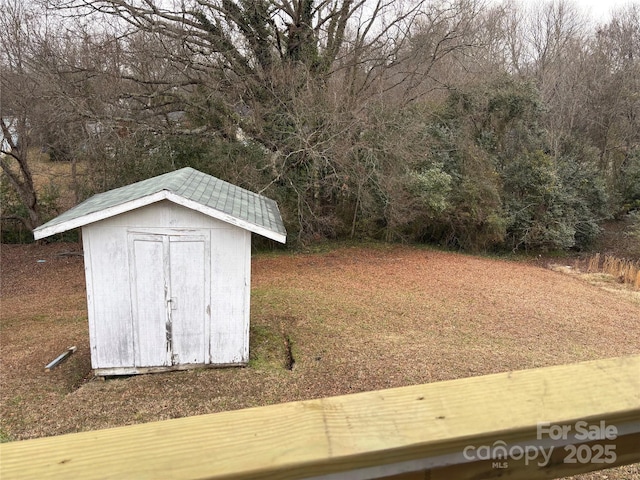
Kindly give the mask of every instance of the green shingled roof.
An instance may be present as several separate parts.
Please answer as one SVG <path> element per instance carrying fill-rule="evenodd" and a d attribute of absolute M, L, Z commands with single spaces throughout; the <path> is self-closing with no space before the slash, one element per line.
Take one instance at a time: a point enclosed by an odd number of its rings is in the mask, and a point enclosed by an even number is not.
<path fill-rule="evenodd" d="M 95 195 L 34 230 L 34 237 L 40 238 L 101 219 L 99 213 L 109 210 L 119 213 L 126 210 L 126 204 L 164 192 L 170 193 L 185 200 L 188 207 L 191 203 L 202 212 L 275 239 L 270 233 L 277 237 L 286 237 L 286 231 L 276 202 L 270 199 L 198 171 L 188 167 L 126 186 Z M 91 219 L 84 223 L 82 219 Z"/>

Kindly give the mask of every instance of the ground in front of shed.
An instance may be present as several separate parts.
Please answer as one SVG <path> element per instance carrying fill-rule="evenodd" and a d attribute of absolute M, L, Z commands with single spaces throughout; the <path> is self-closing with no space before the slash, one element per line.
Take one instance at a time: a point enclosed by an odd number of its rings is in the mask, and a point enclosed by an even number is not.
<path fill-rule="evenodd" d="M 631 296 L 603 289 L 566 274 L 533 265 L 409 247 L 380 246 L 339 248 L 316 254 L 259 255 L 253 259 L 251 357 L 247 368 L 204 369 L 120 378 L 102 382 L 94 381 L 90 368 L 83 263 L 76 244 L 2 245 L 2 310 L 0 314 L 0 440 L 30 438 L 304 399 L 609 357 L 638 353 L 640 303 Z M 603 471 L 581 476 L 584 480 L 640 478 L 637 465 L 611 471 Z M 43 366 L 73 344 L 79 349 L 52 372 L 46 373 Z"/>

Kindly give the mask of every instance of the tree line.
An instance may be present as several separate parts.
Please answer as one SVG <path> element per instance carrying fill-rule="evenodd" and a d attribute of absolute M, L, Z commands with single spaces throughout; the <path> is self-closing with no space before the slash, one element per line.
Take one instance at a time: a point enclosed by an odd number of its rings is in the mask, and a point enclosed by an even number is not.
<path fill-rule="evenodd" d="M 640 210 L 640 4 L 632 3 L 615 11 L 607 21 L 592 21 L 569 0 L 553 0 L 528 9 L 510 1 L 487 4 L 477 0 L 51 0 L 0 0 L 0 110 L 2 179 L 0 197 L 3 218 L 18 218 L 31 230 L 56 213 L 55 197 L 35 186 L 30 162 L 34 151 L 46 151 L 51 160 L 81 165 L 88 174 L 74 176 L 73 187 L 77 203 L 90 195 L 187 165 L 278 200 L 291 239 L 302 244 L 324 239 L 348 238 L 430 242 L 467 250 L 584 248 L 598 236 L 603 220 Z"/>

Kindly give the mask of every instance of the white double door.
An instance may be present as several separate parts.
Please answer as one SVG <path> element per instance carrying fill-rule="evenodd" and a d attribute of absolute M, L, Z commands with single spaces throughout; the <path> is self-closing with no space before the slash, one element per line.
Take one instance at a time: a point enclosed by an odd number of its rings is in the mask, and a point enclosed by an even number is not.
<path fill-rule="evenodd" d="M 128 236 L 135 360 L 135 367 L 159 367 L 176 365 L 208 363 L 210 324 L 209 286 L 210 282 L 210 238 L 208 232 L 196 231 L 182 234 L 171 232 L 165 233 L 151 233 L 129 232 Z"/>

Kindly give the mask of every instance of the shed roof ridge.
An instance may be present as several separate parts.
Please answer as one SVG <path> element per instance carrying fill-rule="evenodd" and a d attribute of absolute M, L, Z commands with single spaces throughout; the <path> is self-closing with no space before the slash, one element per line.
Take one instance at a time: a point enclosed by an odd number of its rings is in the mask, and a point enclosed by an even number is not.
<path fill-rule="evenodd" d="M 183 186 L 193 175 L 194 169 L 189 167 L 185 167 L 180 169 L 171 171 L 166 173 L 166 182 L 163 186 L 162 190 L 167 190 L 173 193 L 179 194 L 179 191 Z M 158 177 L 153 177 L 147 180 L 153 180 Z"/>

